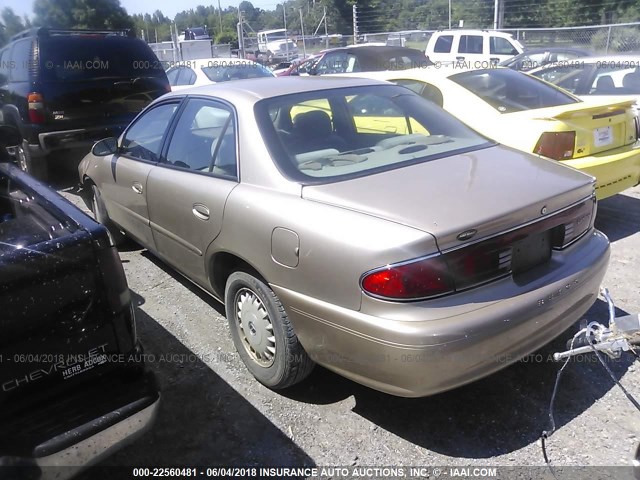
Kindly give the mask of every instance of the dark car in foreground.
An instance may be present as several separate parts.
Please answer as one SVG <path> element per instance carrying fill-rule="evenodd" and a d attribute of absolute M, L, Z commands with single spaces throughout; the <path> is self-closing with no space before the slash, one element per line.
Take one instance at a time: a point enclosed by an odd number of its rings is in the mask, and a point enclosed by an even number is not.
<path fill-rule="evenodd" d="M 53 153 L 77 149 L 84 155 L 95 141 L 109 135 L 117 135 L 150 101 L 171 90 L 162 65 L 145 42 L 131 36 L 126 31 L 64 30 L 37 28 L 12 36 L 11 42 L 0 50 L 0 125 L 14 126 L 22 136 L 12 151 L 22 169 L 41 178 L 46 178 Z"/>
<path fill-rule="evenodd" d="M 56 474 L 50 478 L 67 478 L 133 440 L 151 425 L 159 402 L 159 395 L 153 375 L 145 370 L 141 346 L 137 339 L 130 294 L 118 253 L 110 243 L 106 229 L 57 194 L 10 163 L 0 163 L 0 336 L 0 479 L 37 478 L 47 472 Z M 50 471 L 46 467 L 63 467 Z"/>

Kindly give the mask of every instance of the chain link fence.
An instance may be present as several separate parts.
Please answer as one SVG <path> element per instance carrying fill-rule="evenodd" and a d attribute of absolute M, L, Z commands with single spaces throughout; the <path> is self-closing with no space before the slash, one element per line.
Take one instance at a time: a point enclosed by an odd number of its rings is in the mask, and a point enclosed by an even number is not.
<path fill-rule="evenodd" d="M 518 39 L 526 48 L 547 47 L 567 47 L 580 48 L 602 54 L 629 53 L 640 54 L 640 22 L 628 23 L 592 26 L 545 28 L 500 29 Z M 425 50 L 428 40 L 435 30 L 415 30 L 411 31 L 389 32 L 359 35 L 357 39 L 357 44 L 373 44 L 398 45 Z M 342 36 L 343 43 L 350 45 L 354 44 L 353 36 Z"/>

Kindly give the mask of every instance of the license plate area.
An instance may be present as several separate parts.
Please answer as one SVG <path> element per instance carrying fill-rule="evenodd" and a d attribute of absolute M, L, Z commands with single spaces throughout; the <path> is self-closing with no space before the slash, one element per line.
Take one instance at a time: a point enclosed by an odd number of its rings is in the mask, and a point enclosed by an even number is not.
<path fill-rule="evenodd" d="M 551 229 L 543 232 L 532 234 L 512 244 L 512 259 L 511 263 L 512 271 L 514 275 L 525 272 L 537 266 L 547 262 L 551 256 Z"/>
<path fill-rule="evenodd" d="M 613 143 L 613 131 L 612 126 L 607 126 L 603 127 L 594 129 L 593 133 L 594 137 L 594 145 L 597 147 L 601 147 L 609 145 Z"/>

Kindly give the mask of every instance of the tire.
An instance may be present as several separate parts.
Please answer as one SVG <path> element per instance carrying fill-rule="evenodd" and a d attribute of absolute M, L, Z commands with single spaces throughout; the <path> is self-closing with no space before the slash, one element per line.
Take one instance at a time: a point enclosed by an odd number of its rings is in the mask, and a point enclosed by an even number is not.
<path fill-rule="evenodd" d="M 310 374 L 315 364 L 308 356 L 297 337 L 282 304 L 274 292 L 262 281 L 250 274 L 239 270 L 230 275 L 227 281 L 225 291 L 225 300 L 226 312 L 233 341 L 240 356 L 248 369 L 259 382 L 272 389 L 282 389 L 300 382 Z"/>
<path fill-rule="evenodd" d="M 22 170 L 41 181 L 46 181 L 48 177 L 48 171 L 45 157 L 38 157 L 34 158 L 30 153 L 28 143 L 24 140 L 15 147 L 15 161 Z"/>
<path fill-rule="evenodd" d="M 92 185 L 91 207 L 96 221 L 106 227 L 111 241 L 112 245 L 117 246 L 123 244 L 126 239 L 125 235 L 110 219 L 98 188 L 94 185 Z"/>

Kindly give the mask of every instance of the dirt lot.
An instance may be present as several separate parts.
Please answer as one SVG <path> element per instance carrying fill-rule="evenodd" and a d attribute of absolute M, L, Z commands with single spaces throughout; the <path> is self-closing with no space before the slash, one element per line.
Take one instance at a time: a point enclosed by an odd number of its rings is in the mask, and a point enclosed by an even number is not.
<path fill-rule="evenodd" d="M 156 357 L 148 366 L 157 374 L 164 398 L 155 427 L 138 441 L 107 460 L 104 465 L 139 466 L 182 466 L 205 465 L 252 466 L 448 466 L 501 466 L 498 477 L 553 478 L 545 468 L 530 470 L 504 467 L 545 466 L 538 440 L 541 431 L 549 428 L 548 408 L 558 364 L 549 359 L 549 354 L 563 347 L 568 334 L 534 355 L 490 377 L 454 391 L 423 399 L 395 398 L 355 384 L 319 367 L 302 385 L 276 394 L 257 383 L 244 367 L 234 349 L 222 307 L 141 248 L 131 244 L 120 252 L 137 308 L 138 331 L 147 353 Z M 569 363 L 562 380 L 556 402 L 557 432 L 548 440 L 548 454 L 554 466 L 628 466 L 640 436 L 640 415 L 593 357 Z M 600 203 L 596 224 L 612 241 L 612 259 L 604 283 L 611 291 L 620 314 L 640 311 L 640 186 Z M 640 399 L 640 372 L 629 356 L 609 363 L 615 374 L 633 395 Z M 559 469 L 558 478 L 630 478 L 630 470 L 605 470 Z M 586 315 L 591 320 L 606 320 L 606 303 L 599 300 Z M 68 188 L 64 195 L 79 204 L 79 198 Z M 455 471 L 446 468 L 441 476 L 455 477 Z M 104 475 L 97 471 L 84 476 L 93 479 Z"/>

